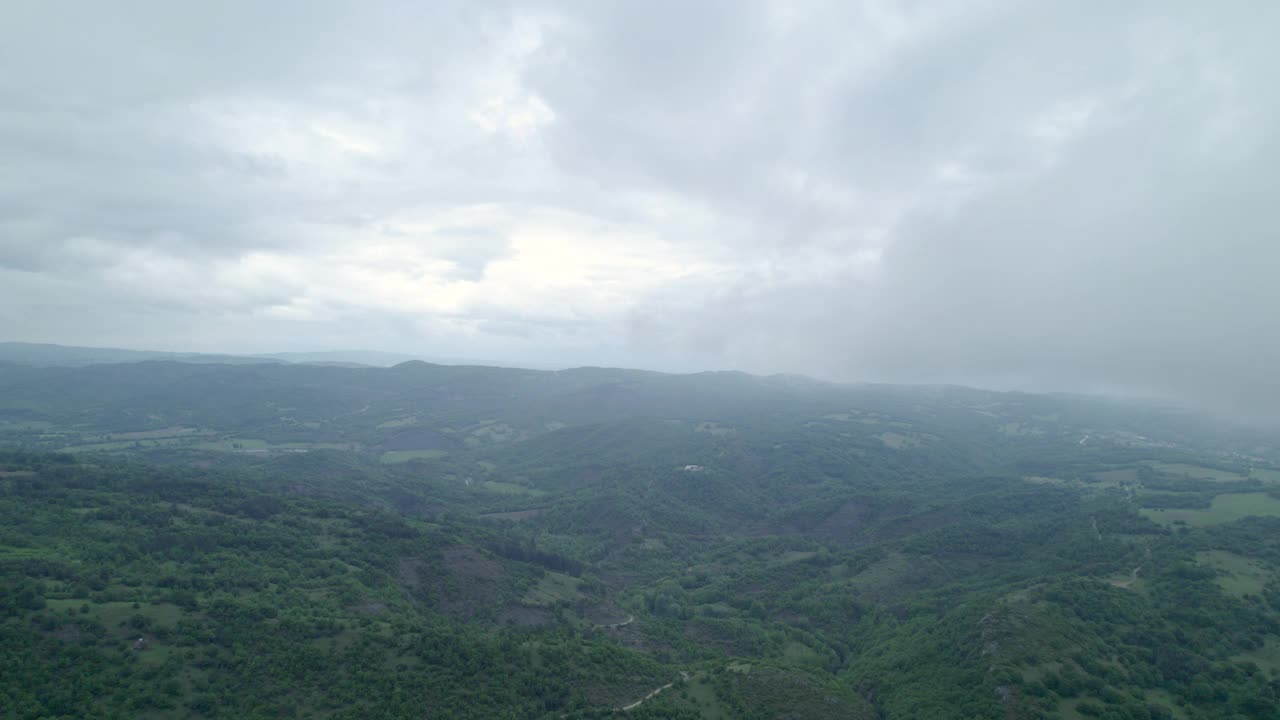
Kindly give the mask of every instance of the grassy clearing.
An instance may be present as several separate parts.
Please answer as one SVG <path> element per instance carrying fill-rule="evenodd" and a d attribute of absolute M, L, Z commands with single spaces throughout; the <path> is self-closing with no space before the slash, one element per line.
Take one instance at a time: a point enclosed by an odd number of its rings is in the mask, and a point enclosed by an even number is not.
<path fill-rule="evenodd" d="M 490 444 L 511 442 L 523 439 L 524 434 L 506 423 L 489 421 L 481 421 L 489 424 L 483 424 L 470 430 L 464 441 L 468 446 L 473 447 Z"/>
<path fill-rule="evenodd" d="M 685 683 L 677 682 L 667 691 L 650 701 L 654 705 L 664 709 L 670 708 L 696 711 L 702 720 L 729 720 L 735 717 L 732 711 L 721 704 L 709 674 L 702 672 L 691 674 Z"/>
<path fill-rule="evenodd" d="M 1196 553 L 1197 562 L 1220 571 L 1225 574 L 1217 579 L 1218 584 L 1229 594 L 1239 597 L 1251 594 L 1260 595 L 1263 591 L 1267 582 L 1275 573 L 1263 562 L 1228 552 L 1215 550 Z"/>
<path fill-rule="evenodd" d="M 1088 702 L 1097 705 L 1106 705 L 1100 699 L 1093 697 L 1082 697 L 1084 698 L 1060 699 L 1054 717 L 1063 720 L 1090 720 L 1097 716 L 1080 712 L 1077 708 L 1083 702 Z M 1175 704 L 1171 695 L 1160 691 L 1147 691 L 1145 695 L 1148 701 L 1158 703 L 1164 706 L 1173 713 L 1173 717 L 1179 720 L 1183 720 L 1186 716 L 1184 711 Z"/>
<path fill-rule="evenodd" d="M 533 508 L 525 510 L 503 512 L 483 513 L 476 516 L 480 518 L 499 520 L 504 520 L 516 522 L 535 517 L 546 512 L 547 508 Z"/>
<path fill-rule="evenodd" d="M 265 440 L 253 438 L 228 438 L 224 439 L 198 443 L 193 447 L 200 449 L 231 452 L 242 451 L 264 451 L 272 447 Z"/>
<path fill-rule="evenodd" d="M 713 687 L 706 676 L 700 674 L 691 679 L 687 685 L 686 690 L 688 700 L 699 712 L 703 720 L 728 720 L 732 716 L 720 703 Z"/>
<path fill-rule="evenodd" d="M 1280 470 L 1260 468 L 1252 468 L 1249 477 L 1267 482 L 1280 483 Z"/>
<path fill-rule="evenodd" d="M 1044 436 L 1044 430 L 1038 427 L 1026 425 L 1019 422 L 1010 422 L 1000 426 L 999 431 L 1003 434 L 1009 436 Z"/>
<path fill-rule="evenodd" d="M 57 552 L 53 548 L 41 547 L 20 547 L 0 546 L 0 560 L 21 560 L 57 557 Z"/>
<path fill-rule="evenodd" d="M 1167 691 L 1163 690 L 1153 690 L 1149 689 L 1144 692 L 1144 696 L 1147 702 L 1157 704 L 1163 706 L 1166 710 L 1170 711 L 1176 720 L 1185 720 L 1186 716 L 1185 710 L 1179 706 L 1173 695 Z"/>
<path fill-rule="evenodd" d="M 534 587 L 530 589 L 523 599 L 524 604 L 543 606 L 550 606 L 562 602 L 572 602 L 584 596 L 579 590 L 581 579 L 555 572 L 547 572 Z"/>
<path fill-rule="evenodd" d="M 779 554 L 778 561 L 784 564 L 802 561 L 815 557 L 818 553 L 815 551 L 787 551 Z"/>
<path fill-rule="evenodd" d="M 481 489 L 500 494 L 523 495 L 544 495 L 545 492 L 514 483 L 486 480 L 476 485 Z"/>
<path fill-rule="evenodd" d="M 736 428 L 719 424 L 714 422 L 706 421 L 698 424 L 695 428 L 695 432 L 702 433 L 706 433 L 715 436 L 726 436 L 736 433 Z"/>
<path fill-rule="evenodd" d="M 352 443 L 315 443 L 295 442 L 276 444 L 257 438 L 238 438 L 234 437 L 197 443 L 191 447 L 198 449 L 237 453 L 298 452 L 323 449 L 350 450 L 357 449 Z"/>
<path fill-rule="evenodd" d="M 1056 709 L 1057 716 L 1063 720 L 1087 720 L 1086 716 L 1078 712 L 1076 707 L 1080 701 L 1079 699 L 1061 699 Z"/>
<path fill-rule="evenodd" d="M 1242 661 L 1252 661 L 1265 671 L 1269 676 L 1274 677 L 1280 676 L 1280 639 L 1270 636 L 1265 639 L 1265 643 L 1262 648 L 1238 655 L 1234 659 Z"/>
<path fill-rule="evenodd" d="M 713 617 L 730 617 L 735 613 L 735 609 L 726 603 L 721 602 L 698 605 L 698 613 Z"/>
<path fill-rule="evenodd" d="M 1177 476 L 1185 476 L 1195 479 L 1209 480 L 1219 482 L 1230 482 L 1243 480 L 1247 478 L 1237 473 L 1211 468 L 1182 463 L 1163 463 L 1157 462 L 1150 465 L 1155 469 L 1161 472 Z"/>
<path fill-rule="evenodd" d="M 796 641 L 788 641 L 783 649 L 783 656 L 786 661 L 800 665 L 816 667 L 822 667 L 825 657 L 806 644 Z"/>
<path fill-rule="evenodd" d="M 24 430 L 28 431 L 41 430 L 47 430 L 54 427 L 52 422 L 41 420 L 26 420 L 18 421 L 0 420 L 0 429 L 9 430 Z"/>
<path fill-rule="evenodd" d="M 1145 593 L 1148 587 L 1141 577 L 1141 569 L 1136 573 L 1132 571 L 1117 575 L 1107 578 L 1107 582 L 1115 587 L 1141 593 Z"/>
<path fill-rule="evenodd" d="M 886 446 L 893 449 L 903 449 L 916 447 L 921 444 L 918 438 L 911 436 L 893 432 L 885 432 L 875 436 Z"/>
<path fill-rule="evenodd" d="M 1044 476 L 1024 476 L 1023 481 L 1036 484 L 1068 486 L 1075 486 L 1080 484 L 1078 481 Z"/>
<path fill-rule="evenodd" d="M 1154 521 L 1166 525 L 1172 525 L 1180 523 L 1198 527 L 1232 522 L 1244 517 L 1255 516 L 1280 516 L 1280 501 L 1264 493 L 1217 494 L 1209 509 L 1158 509 L 1144 508 L 1140 512 Z"/>
<path fill-rule="evenodd" d="M 208 434 L 212 431 L 201 431 L 193 427 L 177 426 L 153 430 L 118 433 L 109 434 L 105 439 L 111 441 L 124 441 L 167 438 L 189 436 L 199 434 Z"/>
<path fill-rule="evenodd" d="M 890 587 L 897 583 L 901 578 L 910 573 L 913 567 L 912 559 L 903 554 L 893 553 L 878 561 L 855 576 L 850 581 L 850 585 L 859 590 L 871 591 Z"/>
<path fill-rule="evenodd" d="M 1068 479 L 1040 476 L 1024 476 L 1023 481 L 1035 484 L 1051 485 L 1095 492 L 1126 487 L 1136 480 L 1136 474 L 1133 480 L 1126 480 L 1133 471 L 1128 470 L 1098 472 L 1091 476 L 1091 481 L 1085 481 L 1077 479 Z"/>
<path fill-rule="evenodd" d="M 414 425 L 418 423 L 418 418 L 414 416 L 400 418 L 384 421 L 376 426 L 377 429 L 389 429 L 405 427 Z"/>
<path fill-rule="evenodd" d="M 147 440 L 136 440 L 93 443 L 70 446 L 61 449 L 65 452 L 75 453 L 82 452 L 101 452 L 139 448 L 150 448 L 170 446 L 180 443 L 184 438 L 171 437 Z"/>
<path fill-rule="evenodd" d="M 178 606 L 168 603 L 141 603 L 135 608 L 133 602 L 116 602 L 94 603 L 84 599 L 51 599 L 46 602 L 50 609 L 66 612 L 70 611 L 77 616 L 84 616 L 98 621 L 110 632 L 130 636 L 138 634 L 139 630 L 131 629 L 125 630 L 122 625 L 127 627 L 130 619 L 137 615 L 145 618 L 155 626 L 174 627 L 182 615 L 182 611 Z M 80 609 L 86 606 L 89 611 L 83 614 Z"/>
<path fill-rule="evenodd" d="M 1126 469 L 1117 469 L 1094 473 L 1092 476 L 1097 482 L 1115 485 L 1138 482 L 1137 470 L 1132 468 Z"/>
<path fill-rule="evenodd" d="M 429 459 L 444 456 L 448 452 L 441 450 L 397 450 L 393 451 L 387 451 L 381 454 L 380 461 L 383 464 L 392 464 L 403 463 L 418 459 Z"/>

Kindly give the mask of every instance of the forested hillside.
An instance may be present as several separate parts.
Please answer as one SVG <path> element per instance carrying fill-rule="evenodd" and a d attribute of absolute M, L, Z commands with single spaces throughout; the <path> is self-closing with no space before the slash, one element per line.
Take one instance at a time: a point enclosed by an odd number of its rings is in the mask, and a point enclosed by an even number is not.
<path fill-rule="evenodd" d="M 0 715 L 17 718 L 132 717 L 779 718 L 1274 718 L 1280 716 L 1280 471 L 1275 436 L 1169 408 L 1083 397 L 995 393 L 952 387 L 841 386 L 798 378 L 716 373 L 683 376 L 593 368 L 553 372 L 407 363 L 391 368 L 151 361 L 78 367 L 0 366 Z"/>

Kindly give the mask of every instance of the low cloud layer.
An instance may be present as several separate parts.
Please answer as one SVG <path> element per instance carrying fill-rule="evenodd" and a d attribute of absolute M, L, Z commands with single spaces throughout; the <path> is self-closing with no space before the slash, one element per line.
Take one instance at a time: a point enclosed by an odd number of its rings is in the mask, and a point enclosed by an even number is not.
<path fill-rule="evenodd" d="M 14 3 L 0 17 L 0 339 L 192 350 L 259 351 L 366 348 L 522 362 L 807 373 L 826 378 L 1154 394 L 1255 415 L 1280 416 L 1279 248 L 1271 194 L 1280 184 L 1280 100 L 1272 35 L 1280 8 L 1258 3 L 1123 3 L 1117 6 L 975 0 L 937 3 L 272 3 Z"/>

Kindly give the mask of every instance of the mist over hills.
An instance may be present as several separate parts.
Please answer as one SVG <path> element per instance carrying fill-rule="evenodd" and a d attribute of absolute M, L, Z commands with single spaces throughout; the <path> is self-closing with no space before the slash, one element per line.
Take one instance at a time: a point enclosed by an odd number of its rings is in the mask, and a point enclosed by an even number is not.
<path fill-rule="evenodd" d="M 1273 433 L 1154 403 L 1077 395 L 998 392 L 964 387 L 829 383 L 798 376 L 715 372 L 679 374 L 597 367 L 543 370 L 405 361 L 388 367 L 352 366 L 332 354 L 315 361 L 19 347 L 0 368 L 0 635 L 4 667 L 22 669 L 0 685 L 19 717 L 117 715 L 145 707 L 162 717 L 420 717 L 424 707 L 453 718 L 982 718 L 1167 718 L 1274 717 L 1280 673 L 1280 444 Z"/>
<path fill-rule="evenodd" d="M 499 417 L 528 437 L 558 427 L 639 417 L 666 417 L 693 420 L 745 415 L 759 421 L 794 422 L 851 410 L 888 412 L 910 422 L 951 423 L 955 429 L 994 431 L 1013 420 L 1038 422 L 1067 437 L 1092 432 L 1099 440 L 1109 433 L 1164 433 L 1170 441 L 1193 442 L 1234 429 L 1250 437 L 1249 431 L 1175 407 L 1147 402 L 1063 394 L 1051 395 L 987 391 L 956 386 L 903 386 L 872 384 L 834 384 L 797 376 L 755 376 L 738 372 L 708 372 L 682 375 L 612 368 L 578 368 L 555 371 L 472 365 L 444 365 L 409 359 L 385 368 L 351 362 L 352 357 L 391 362 L 401 355 L 342 352 L 256 356 L 172 353 L 0 343 L 0 362 L 16 363 L 0 371 L 0 413 L 59 422 L 87 422 L 130 432 L 175 425 L 210 426 L 225 430 L 243 428 L 357 442 L 374 441 L 380 422 L 422 426 Z"/>
<path fill-rule="evenodd" d="M 414 355 L 379 351 L 348 350 L 238 354 L 195 352 L 180 352 L 70 346 L 44 343 L 0 342 L 0 363 L 40 366 L 77 366 L 161 360 L 180 362 L 234 364 L 279 363 L 387 367 L 412 360 L 420 360 L 444 364 L 501 365 L 499 363 L 473 359 Z"/>

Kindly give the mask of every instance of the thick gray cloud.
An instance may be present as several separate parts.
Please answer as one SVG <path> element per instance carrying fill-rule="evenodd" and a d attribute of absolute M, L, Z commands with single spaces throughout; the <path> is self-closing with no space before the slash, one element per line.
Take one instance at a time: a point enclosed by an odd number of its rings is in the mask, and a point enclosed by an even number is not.
<path fill-rule="evenodd" d="M 1258 415 L 1280 415 L 1280 336 L 1272 327 L 1280 310 L 1280 252 L 1270 194 L 1278 186 L 1280 91 L 1269 76 L 1280 59 L 1268 37 L 1280 10 L 1261 3 L 1027 3 L 999 0 L 916 3 L 757 2 L 722 3 L 218 3 L 214 4 L 13 2 L 0 9 L 0 331 L 7 339 L 235 351 L 361 347 L 528 362 L 800 372 L 831 378 L 1151 393 Z"/>

